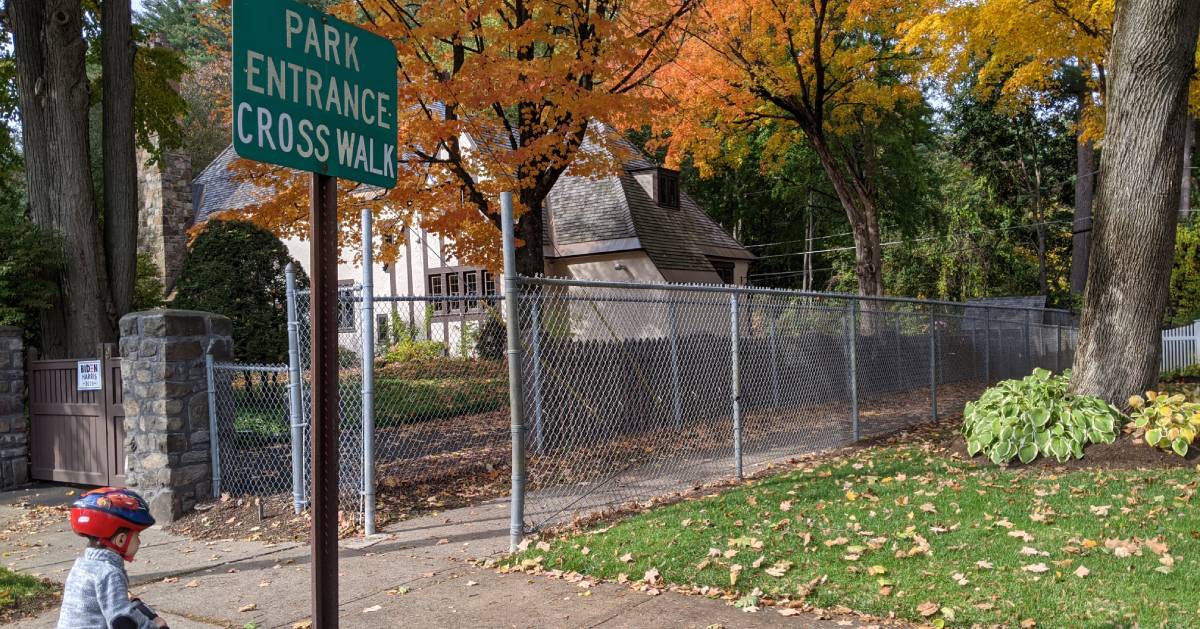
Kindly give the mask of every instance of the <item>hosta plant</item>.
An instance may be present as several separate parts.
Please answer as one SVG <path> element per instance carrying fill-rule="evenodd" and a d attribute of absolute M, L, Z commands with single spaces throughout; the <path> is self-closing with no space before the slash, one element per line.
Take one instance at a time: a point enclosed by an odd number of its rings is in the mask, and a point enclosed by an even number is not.
<path fill-rule="evenodd" d="M 1135 428 L 1142 433 L 1147 444 L 1166 450 L 1170 450 L 1181 456 L 1186 456 L 1191 445 L 1200 431 L 1200 404 L 1188 401 L 1187 396 L 1181 393 L 1171 394 L 1152 391 L 1147 391 L 1145 398 L 1135 395 L 1128 400 L 1133 410 L 1132 417 Z"/>
<path fill-rule="evenodd" d="M 1057 376 L 1044 369 L 1036 369 L 1031 375 L 1019 380 L 1003 381 L 985 391 L 977 401 L 965 404 L 963 430 L 970 456 L 983 453 L 996 464 L 1007 463 L 1015 458 L 1026 464 L 1041 456 L 1050 456 L 1061 462 L 1083 457 L 1083 447 L 1090 443 L 1112 443 L 1122 414 L 1114 407 L 1097 397 L 1068 395 L 1067 390 L 1069 371 Z"/>

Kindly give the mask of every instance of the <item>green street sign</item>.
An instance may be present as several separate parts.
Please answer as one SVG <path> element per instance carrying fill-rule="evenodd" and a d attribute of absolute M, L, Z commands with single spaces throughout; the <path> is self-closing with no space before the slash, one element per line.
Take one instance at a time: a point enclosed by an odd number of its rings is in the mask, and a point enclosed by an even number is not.
<path fill-rule="evenodd" d="M 239 157 L 389 188 L 395 186 L 397 165 L 395 117 L 396 110 L 397 60 L 394 45 L 385 38 L 291 0 L 233 0 L 233 144 Z"/>

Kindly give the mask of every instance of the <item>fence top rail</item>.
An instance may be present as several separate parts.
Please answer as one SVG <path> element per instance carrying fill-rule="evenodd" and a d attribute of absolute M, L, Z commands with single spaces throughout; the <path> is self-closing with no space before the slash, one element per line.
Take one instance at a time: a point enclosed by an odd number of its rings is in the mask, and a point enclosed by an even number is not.
<path fill-rule="evenodd" d="M 214 370 L 220 370 L 246 372 L 264 372 L 287 373 L 290 368 L 286 365 L 274 365 L 254 364 L 248 363 L 244 364 L 238 363 L 213 363 Z"/>
<path fill-rule="evenodd" d="M 515 280 L 519 285 L 542 286 L 559 286 L 587 288 L 653 290 L 683 292 L 704 292 L 730 294 L 766 295 L 880 302 L 905 303 L 921 305 L 935 305 L 982 310 L 1003 310 L 1029 312 L 1053 312 L 1075 316 L 1070 310 L 1043 308 L 1033 308 L 1005 305 L 988 305 L 938 300 L 926 300 L 914 298 L 889 296 L 867 296 L 845 293 L 788 290 L 772 288 L 725 285 L 621 282 L 586 280 L 563 278 L 516 276 Z"/>

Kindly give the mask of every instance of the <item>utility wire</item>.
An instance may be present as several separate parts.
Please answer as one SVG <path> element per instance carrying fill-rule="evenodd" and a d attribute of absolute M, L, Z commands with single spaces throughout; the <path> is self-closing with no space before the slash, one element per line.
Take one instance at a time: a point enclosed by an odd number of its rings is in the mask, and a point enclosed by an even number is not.
<path fill-rule="evenodd" d="M 943 235 L 885 242 L 880 244 L 881 247 L 893 246 L 902 244 L 946 239 L 954 236 L 980 234 L 1001 231 L 1006 231 L 1043 225 L 1071 224 L 1089 219 L 1051 221 L 1011 226 L 1007 227 L 955 232 Z M 817 250 L 792 252 L 759 256 L 758 260 L 809 254 L 829 253 L 854 250 L 856 246 L 846 246 Z"/>

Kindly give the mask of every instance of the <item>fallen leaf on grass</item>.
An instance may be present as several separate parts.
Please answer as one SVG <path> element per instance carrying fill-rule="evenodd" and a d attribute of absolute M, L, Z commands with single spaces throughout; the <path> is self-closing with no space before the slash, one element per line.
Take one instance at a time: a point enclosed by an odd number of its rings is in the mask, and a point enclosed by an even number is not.
<path fill-rule="evenodd" d="M 730 567 L 729 574 L 730 586 L 736 586 L 738 580 L 743 569 L 743 567 L 739 564 L 734 564 Z"/>
<path fill-rule="evenodd" d="M 618 558 L 619 560 L 625 563 L 629 563 L 633 561 L 633 557 L 631 553 L 627 553 Z"/>
<path fill-rule="evenodd" d="M 661 578 L 660 573 L 656 568 L 651 568 L 644 573 L 643 581 L 648 585 L 653 585 L 659 582 Z"/>
<path fill-rule="evenodd" d="M 1090 574 L 1090 570 L 1084 566 L 1080 565 L 1073 573 L 1074 575 L 1080 578 L 1086 577 Z"/>
<path fill-rule="evenodd" d="M 1036 621 L 1032 619 L 1026 619 L 1021 621 L 1020 625 L 1021 629 L 1031 629 L 1037 625 Z"/>
<path fill-rule="evenodd" d="M 831 540 L 827 540 L 823 543 L 828 547 L 832 547 L 847 544 L 849 541 L 849 539 L 843 536 Z"/>
<path fill-rule="evenodd" d="M 957 572 L 950 576 L 957 584 L 961 586 L 965 586 L 969 584 L 969 582 L 965 575 L 959 572 Z"/>
<path fill-rule="evenodd" d="M 1028 533 L 1022 530 L 1008 531 L 1008 536 L 1009 536 L 1021 539 L 1023 541 L 1028 543 L 1033 541 L 1034 537 Z"/>
<path fill-rule="evenodd" d="M 1033 573 L 1038 574 L 1047 572 L 1050 569 L 1043 563 L 1037 563 L 1023 566 L 1023 570 Z"/>
<path fill-rule="evenodd" d="M 1034 556 L 1049 556 L 1049 553 L 1045 551 L 1040 551 L 1032 547 L 1026 546 L 1021 548 L 1019 554 L 1023 555 Z"/>
<path fill-rule="evenodd" d="M 1089 507 L 1090 512 L 1094 515 L 1101 517 L 1106 517 L 1112 507 L 1111 505 L 1106 505 L 1098 506 L 1094 505 Z"/>
<path fill-rule="evenodd" d="M 587 556 L 591 552 L 589 547 L 585 546 L 580 551 L 582 555 Z"/>
<path fill-rule="evenodd" d="M 931 617 L 939 611 L 940 607 L 937 603 L 930 601 L 926 601 L 917 606 L 916 610 L 922 617 Z"/>
<path fill-rule="evenodd" d="M 786 500 L 780 503 L 779 507 L 781 511 L 786 512 L 790 511 L 792 505 L 792 501 Z"/>
<path fill-rule="evenodd" d="M 975 565 L 980 569 L 991 569 L 995 566 L 989 561 L 985 560 L 977 561 Z"/>
<path fill-rule="evenodd" d="M 867 568 L 867 574 L 870 576 L 876 576 L 886 574 L 887 570 L 886 568 L 880 565 L 875 565 Z"/>
<path fill-rule="evenodd" d="M 544 541 L 538 541 L 535 546 L 536 549 L 543 552 L 547 552 L 551 550 L 551 547 L 549 543 Z"/>
<path fill-rule="evenodd" d="M 978 609 L 983 611 L 987 611 L 995 608 L 995 604 L 988 602 L 981 602 L 983 603 L 978 603 L 973 606 Z"/>
<path fill-rule="evenodd" d="M 781 560 L 769 567 L 765 570 L 766 574 L 775 577 L 783 577 L 791 567 L 793 564 L 791 561 Z"/>

